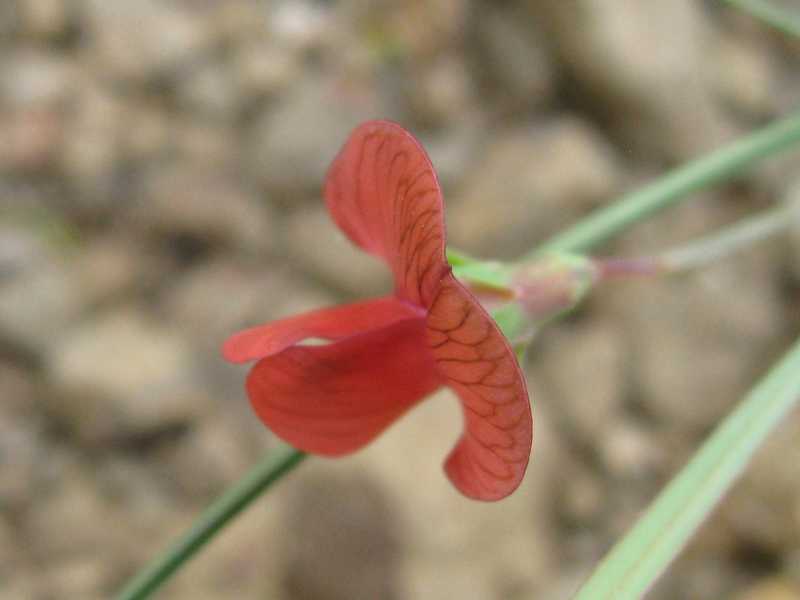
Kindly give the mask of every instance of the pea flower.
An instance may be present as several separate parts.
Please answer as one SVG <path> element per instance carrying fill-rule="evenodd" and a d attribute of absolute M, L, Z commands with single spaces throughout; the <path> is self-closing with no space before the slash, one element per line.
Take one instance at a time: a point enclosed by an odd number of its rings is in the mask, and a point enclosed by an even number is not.
<path fill-rule="evenodd" d="M 324 189 L 327 206 L 335 222 L 358 247 L 382 259 L 393 273 L 394 291 L 392 295 L 314 311 L 248 329 L 231 336 L 223 345 L 223 357 L 234 363 L 257 361 L 247 376 L 246 389 L 255 412 L 273 433 L 301 450 L 325 456 L 340 456 L 360 449 L 422 399 L 445 385 L 460 398 L 465 430 L 446 461 L 444 470 L 457 489 L 470 498 L 487 501 L 498 500 L 516 490 L 524 475 L 532 446 L 532 418 L 525 381 L 511 348 L 491 317 L 453 275 L 446 259 L 442 193 L 431 163 L 419 142 L 399 125 L 386 121 L 370 121 L 356 128 L 330 167 Z M 309 337 L 328 341 L 323 345 L 300 344 Z"/>

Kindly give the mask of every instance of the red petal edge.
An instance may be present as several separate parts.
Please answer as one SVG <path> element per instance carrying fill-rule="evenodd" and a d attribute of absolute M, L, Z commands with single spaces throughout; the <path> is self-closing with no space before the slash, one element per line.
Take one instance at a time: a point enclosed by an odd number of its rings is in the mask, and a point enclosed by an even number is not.
<path fill-rule="evenodd" d="M 431 306 L 426 324 L 426 336 L 440 374 L 460 398 L 465 420 L 464 433 L 446 461 L 445 470 L 452 483 L 465 495 L 474 499 L 492 501 L 504 498 L 518 487 L 524 476 L 531 452 L 533 432 L 533 420 L 524 376 L 507 341 L 495 323 L 474 298 L 453 276 L 449 275 L 443 282 Z"/>
<path fill-rule="evenodd" d="M 417 140 L 398 124 L 387 121 L 369 121 L 355 129 L 333 162 L 326 178 L 324 193 L 329 210 L 337 225 L 361 248 L 383 259 L 393 272 L 395 293 L 399 298 L 427 308 L 443 275 L 450 271 L 445 256 L 445 232 L 442 195 L 436 175 L 428 156 Z"/>
<path fill-rule="evenodd" d="M 265 424 L 277 435 L 297 448 L 322 455 L 336 456 L 355 451 L 366 444 L 415 404 L 442 384 L 441 378 L 425 348 L 425 323 L 422 318 L 397 322 L 387 327 L 324 346 L 296 346 L 257 362 L 247 378 L 247 390 L 254 410 Z"/>
<path fill-rule="evenodd" d="M 338 340 L 365 332 L 382 328 L 399 321 L 423 317 L 424 313 L 416 307 L 400 301 L 393 297 L 384 297 L 345 305 L 321 309 L 279 320 L 239 332 L 230 337 L 223 345 L 222 352 L 225 359 L 234 363 L 244 363 L 276 354 L 304 339 L 316 337 L 331 340 Z"/>

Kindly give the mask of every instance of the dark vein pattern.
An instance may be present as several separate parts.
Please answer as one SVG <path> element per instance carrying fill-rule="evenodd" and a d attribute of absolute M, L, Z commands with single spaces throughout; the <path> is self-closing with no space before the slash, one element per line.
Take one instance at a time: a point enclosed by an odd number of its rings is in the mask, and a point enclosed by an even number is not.
<path fill-rule="evenodd" d="M 461 399 L 465 420 L 465 431 L 446 463 L 445 469 L 452 481 L 465 495 L 486 500 L 499 499 L 511 493 L 521 482 L 529 459 L 532 442 L 532 417 L 525 382 L 512 351 L 503 335 L 482 308 L 452 275 L 448 275 L 442 282 L 432 303 L 427 321 L 427 340 L 439 372 Z"/>
<path fill-rule="evenodd" d="M 275 434 L 296 447 L 322 455 L 337 456 L 354 451 L 370 441 L 406 411 L 441 385 L 441 378 L 424 350 L 425 338 L 425 324 L 422 318 L 403 321 L 325 346 L 294 346 L 258 362 L 248 375 L 247 390 L 254 410 Z"/>
<path fill-rule="evenodd" d="M 415 139 L 398 125 L 383 120 L 364 124 L 355 131 L 333 163 L 326 182 L 325 194 L 329 209 L 335 221 L 358 246 L 386 260 L 393 273 L 396 294 L 400 299 L 428 308 L 443 275 L 448 269 L 444 254 L 443 203 L 436 175 L 426 154 Z"/>

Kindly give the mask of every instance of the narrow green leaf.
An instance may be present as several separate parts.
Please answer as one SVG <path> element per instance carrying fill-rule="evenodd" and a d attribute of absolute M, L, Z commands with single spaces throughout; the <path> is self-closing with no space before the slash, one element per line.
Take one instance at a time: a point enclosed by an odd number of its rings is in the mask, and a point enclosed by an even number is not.
<path fill-rule="evenodd" d="M 550 239 L 535 249 L 532 255 L 537 256 L 543 253 L 557 251 L 581 252 L 599 244 L 659 211 L 686 199 L 690 193 L 740 174 L 763 158 L 776 153 L 800 141 L 800 111 L 757 131 L 730 145 L 678 168 L 647 186 L 628 194 L 609 206 L 596 211 L 575 225 Z"/>
<path fill-rule="evenodd" d="M 622 600 L 640 598 L 676 556 L 743 470 L 764 439 L 800 398 L 800 339 L 785 356 L 747 395 L 735 409 L 716 429 L 690 461 L 668 485 L 625 537 L 615 545 L 577 594 L 577 600 Z"/>

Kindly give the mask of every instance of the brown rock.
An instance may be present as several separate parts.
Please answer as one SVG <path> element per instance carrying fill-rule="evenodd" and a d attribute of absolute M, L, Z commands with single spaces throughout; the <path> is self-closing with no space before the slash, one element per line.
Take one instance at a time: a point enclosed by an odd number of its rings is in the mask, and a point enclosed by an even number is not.
<path fill-rule="evenodd" d="M 797 476 L 797 466 L 800 459 L 800 449 L 796 443 L 800 434 L 800 415 L 795 411 L 787 416 L 782 424 L 770 435 L 745 472 L 740 483 L 734 488 L 722 507 L 722 519 L 739 537 L 756 546 L 777 555 L 795 549 L 800 538 L 800 480 Z"/>
<path fill-rule="evenodd" d="M 82 441 L 93 444 L 115 440 L 138 439 L 167 428 L 189 424 L 202 410 L 207 400 L 194 368 L 188 346 L 174 331 L 154 321 L 133 308 L 121 308 L 78 326 L 50 347 L 46 361 L 51 392 L 47 400 L 48 410 Z"/>
<path fill-rule="evenodd" d="M 592 445 L 601 444 L 622 416 L 627 384 L 628 371 L 625 348 L 617 327 L 612 323 L 595 322 L 586 326 L 566 327 L 556 327 L 546 331 L 534 355 L 536 377 L 546 389 L 554 417 L 560 420 L 572 436 Z"/>
<path fill-rule="evenodd" d="M 614 157 L 603 139 L 588 124 L 574 117 L 564 117 L 539 127 L 513 130 L 499 136 L 487 148 L 481 161 L 472 168 L 456 193 L 449 196 L 449 241 L 460 248 L 486 256 L 512 256 L 532 250 L 536 244 L 572 222 L 588 208 L 608 198 L 618 185 L 618 172 Z"/>
<path fill-rule="evenodd" d="M 544 35 L 538 22 L 527 17 L 518 7 L 493 3 L 486 3 L 479 6 L 472 18 L 472 28 L 475 39 L 470 48 L 480 86 L 481 98 L 492 98 L 501 113 L 526 112 L 545 105 L 551 101 L 555 92 L 555 74 L 548 51 L 544 44 Z"/>
<path fill-rule="evenodd" d="M 384 263 L 355 246 L 335 225 L 326 208 L 321 207 L 313 211 L 309 209 L 295 212 L 288 220 L 284 230 L 288 257 L 291 263 L 304 269 L 314 278 L 323 281 L 329 286 L 353 296 L 364 297 L 388 293 L 391 288 L 391 274 Z"/>
<path fill-rule="evenodd" d="M 765 577 L 748 587 L 740 593 L 734 596 L 734 600 L 797 600 L 800 596 L 800 587 L 797 583 L 781 577 Z"/>
<path fill-rule="evenodd" d="M 285 509 L 290 531 L 303 529 L 304 535 L 283 538 L 284 570 L 284 585 L 288 595 L 299 600 L 348 600 L 354 598 L 385 598 L 390 600 L 404 597 L 399 581 L 401 548 L 399 524 L 385 496 L 385 492 L 367 476 L 318 476 L 313 479 L 307 478 L 297 483 Z"/>
<path fill-rule="evenodd" d="M 558 0 L 526 2 L 533 19 L 545 24 L 552 42 L 581 88 L 613 123 L 624 138 L 651 152 L 680 158 L 694 156 L 719 145 L 731 136 L 732 126 L 716 101 L 712 84 L 715 65 L 709 58 L 713 54 L 714 32 L 702 8 L 690 0 L 644 4 L 631 0 L 562 2 Z"/>
<path fill-rule="evenodd" d="M 214 359 L 219 359 L 218 353 L 221 343 L 235 331 L 299 312 L 336 303 L 330 295 L 296 276 L 293 271 L 270 263 L 220 260 L 201 265 L 187 272 L 174 282 L 164 296 L 164 309 L 171 322 L 193 339 L 194 343 L 213 353 Z"/>
<path fill-rule="evenodd" d="M 262 255 L 273 248 L 275 241 L 273 212 L 236 178 L 223 172 L 203 170 L 201 165 L 190 163 L 177 163 L 158 168 L 147 176 L 142 196 L 127 214 L 133 224 L 145 231 L 159 233 L 168 237 L 187 236 L 203 244 L 225 244 L 252 254 Z"/>
<path fill-rule="evenodd" d="M 166 4 L 150 0 L 133 3 L 102 0 L 89 0 L 84 3 L 88 60 L 98 70 L 123 80 L 141 81 L 159 76 L 169 76 L 207 51 L 212 40 L 211 29 L 202 16 L 175 3 Z"/>
<path fill-rule="evenodd" d="M 249 160 L 250 171 L 269 194 L 271 200 L 285 206 L 291 206 L 308 199 L 319 199 L 323 179 L 329 165 L 353 128 L 359 123 L 371 117 L 391 117 L 384 108 L 379 106 L 376 98 L 368 94 L 363 96 L 349 93 L 344 83 L 332 77 L 304 79 L 282 96 L 280 103 L 258 116 L 250 133 Z"/>
<path fill-rule="evenodd" d="M 6 279 L 0 279 L 0 338 L 34 356 L 39 356 L 51 346 L 80 313 L 84 305 L 84 298 L 78 282 L 73 275 L 69 262 L 57 259 L 52 254 L 52 250 L 44 250 L 45 259 L 36 261 L 31 266 L 13 273 Z"/>

